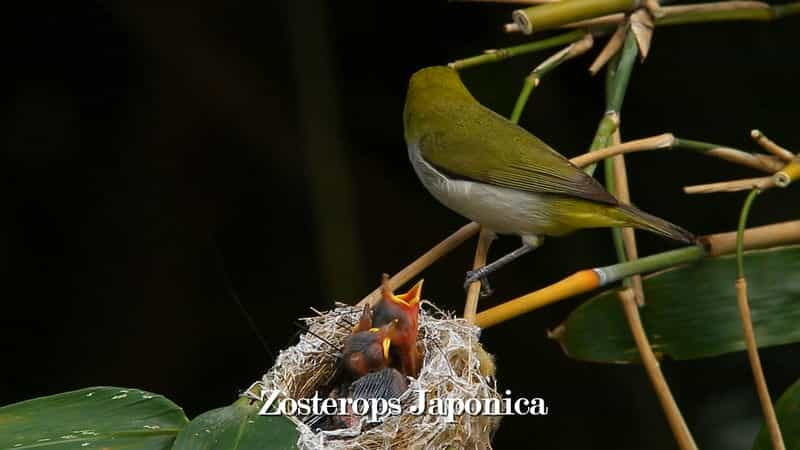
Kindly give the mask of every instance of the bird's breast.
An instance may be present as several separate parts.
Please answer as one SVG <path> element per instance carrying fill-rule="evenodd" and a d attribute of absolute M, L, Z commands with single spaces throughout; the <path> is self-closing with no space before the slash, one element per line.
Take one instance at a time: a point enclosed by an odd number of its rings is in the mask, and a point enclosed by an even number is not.
<path fill-rule="evenodd" d="M 523 235 L 530 234 L 552 234 L 548 232 L 554 225 L 549 206 L 551 199 L 546 195 L 504 188 L 484 183 L 449 178 L 426 161 L 422 155 L 417 144 L 409 144 L 408 149 L 410 161 L 418 177 L 430 193 L 440 202 L 452 210 L 498 233 Z"/>

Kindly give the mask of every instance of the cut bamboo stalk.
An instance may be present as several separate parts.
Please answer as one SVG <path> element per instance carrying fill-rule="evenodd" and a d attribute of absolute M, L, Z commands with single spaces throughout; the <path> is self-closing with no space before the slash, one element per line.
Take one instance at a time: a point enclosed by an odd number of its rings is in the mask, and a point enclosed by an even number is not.
<path fill-rule="evenodd" d="M 696 450 L 697 446 L 680 411 L 661 370 L 659 362 L 653 352 L 643 326 L 633 291 L 629 289 L 623 289 L 618 295 L 621 301 L 626 318 L 641 358 L 644 367 L 666 416 L 680 450 Z"/>
<path fill-rule="evenodd" d="M 486 265 L 490 246 L 495 237 L 494 233 L 482 227 L 481 229 L 473 263 L 473 271 Z M 475 317 L 477 312 L 478 302 L 482 285 L 481 281 L 475 281 L 468 286 L 464 312 L 464 318 L 471 323 L 475 323 Z"/>

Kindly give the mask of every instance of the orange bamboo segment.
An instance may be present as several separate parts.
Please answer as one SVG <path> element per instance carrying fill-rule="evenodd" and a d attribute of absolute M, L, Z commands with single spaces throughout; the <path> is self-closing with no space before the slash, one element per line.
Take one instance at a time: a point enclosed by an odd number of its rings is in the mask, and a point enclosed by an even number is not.
<path fill-rule="evenodd" d="M 590 291 L 600 286 L 600 278 L 594 270 L 582 270 L 558 282 L 541 289 L 480 312 L 476 317 L 475 323 L 482 328 L 486 328 L 509 319 L 569 297 Z"/>

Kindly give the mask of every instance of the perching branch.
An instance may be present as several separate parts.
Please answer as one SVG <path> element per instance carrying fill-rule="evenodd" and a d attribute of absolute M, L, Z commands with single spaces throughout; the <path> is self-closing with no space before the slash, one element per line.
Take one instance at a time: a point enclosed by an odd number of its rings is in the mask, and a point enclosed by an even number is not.
<path fill-rule="evenodd" d="M 481 226 L 474 222 L 470 222 L 452 234 L 429 250 L 389 279 L 389 286 L 393 291 L 410 280 L 432 264 L 459 246 L 467 240 L 479 232 Z M 381 288 L 378 287 L 357 303 L 357 306 L 362 306 L 367 302 L 373 305 L 381 298 Z"/>
<path fill-rule="evenodd" d="M 611 284 L 631 275 L 648 273 L 692 262 L 706 257 L 730 254 L 736 251 L 736 231 L 699 237 L 700 244 L 645 257 L 629 262 L 579 271 L 562 280 L 541 289 L 506 302 L 478 313 L 475 323 L 484 328 L 489 327 L 521 315 L 549 304 Z M 800 219 L 749 229 L 744 234 L 744 249 L 748 250 L 800 243 Z"/>
<path fill-rule="evenodd" d="M 483 227 L 480 232 L 479 238 L 473 262 L 473 270 L 478 269 L 486 265 L 488 256 L 488 253 L 491 243 L 495 238 L 495 234 Z M 473 282 L 468 286 L 464 312 L 464 318 L 469 322 L 474 323 L 481 289 L 481 280 Z"/>

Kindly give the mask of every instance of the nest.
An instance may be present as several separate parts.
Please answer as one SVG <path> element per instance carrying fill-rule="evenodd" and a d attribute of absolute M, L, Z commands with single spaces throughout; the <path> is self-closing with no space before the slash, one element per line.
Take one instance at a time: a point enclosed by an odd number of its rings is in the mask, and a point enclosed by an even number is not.
<path fill-rule="evenodd" d="M 430 398 L 467 400 L 473 398 L 479 400 L 501 398 L 495 387 L 493 362 L 478 341 L 480 329 L 466 321 L 444 313 L 429 302 L 423 300 L 419 318 L 419 347 L 425 357 L 418 377 L 410 381 L 408 390 L 399 397 L 404 411 L 417 402 L 418 390 L 425 390 Z M 298 449 L 358 449 L 362 450 L 407 448 L 412 449 L 441 449 L 445 448 L 490 449 L 491 436 L 499 424 L 499 416 L 461 414 L 453 417 L 454 422 L 448 422 L 448 417 L 427 412 L 419 415 L 406 414 L 384 416 L 378 424 L 368 424 L 365 416 L 353 427 L 332 431 L 315 431 L 301 421 L 295 420 L 299 430 Z M 330 345 L 341 347 L 350 327 L 360 317 L 361 309 L 349 306 L 340 306 L 333 310 L 318 316 L 303 319 L 311 332 L 301 335 L 298 344 L 282 351 L 278 357 L 275 365 L 263 378 L 263 389 L 276 390 L 294 399 L 312 397 L 319 388 L 329 382 L 335 371 L 337 359 Z"/>

